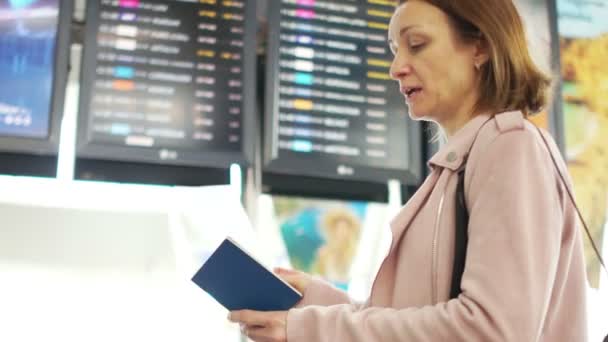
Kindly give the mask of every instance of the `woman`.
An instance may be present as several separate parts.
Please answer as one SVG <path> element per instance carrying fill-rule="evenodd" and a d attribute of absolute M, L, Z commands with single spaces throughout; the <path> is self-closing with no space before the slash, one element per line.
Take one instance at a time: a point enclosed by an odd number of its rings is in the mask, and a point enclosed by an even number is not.
<path fill-rule="evenodd" d="M 233 311 L 228 318 L 241 324 L 246 334 L 255 341 L 321 342 L 380 341 L 586 341 L 585 275 L 581 238 L 576 226 L 575 210 L 539 133 L 525 118 L 547 104 L 545 94 L 550 82 L 534 65 L 529 55 L 522 22 L 511 0 L 410 0 L 402 2 L 393 14 L 389 28 L 389 42 L 395 56 L 390 72 L 406 98 L 412 119 L 436 121 L 449 140 L 430 161 L 431 173 L 417 192 L 391 223 L 393 239 L 391 247 L 375 279 L 369 299 L 365 304 L 351 303 L 345 294 L 318 280 L 297 272 L 279 271 L 280 275 L 305 293 L 297 308 L 284 312 Z M 460 296 L 450 300 L 450 293 L 454 247 L 456 192 L 459 171 L 465 167 L 464 192 L 469 215 L 468 230 L 469 238 Z M 556 146 L 551 140 L 552 154 L 559 156 Z M 560 172 L 566 173 L 565 165 L 560 158 Z"/>

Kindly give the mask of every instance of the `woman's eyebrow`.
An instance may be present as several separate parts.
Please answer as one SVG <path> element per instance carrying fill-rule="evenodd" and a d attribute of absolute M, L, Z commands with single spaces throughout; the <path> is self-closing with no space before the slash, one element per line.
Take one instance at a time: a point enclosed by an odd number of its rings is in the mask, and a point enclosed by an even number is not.
<path fill-rule="evenodd" d="M 407 25 L 403 27 L 399 30 L 399 34 L 398 37 L 402 37 L 407 31 L 413 28 L 419 27 L 422 25 L 413 24 L 411 25 Z M 388 40 L 389 44 L 393 43 L 394 42 L 390 37 Z"/>
<path fill-rule="evenodd" d="M 399 32 L 399 37 L 400 37 L 409 30 L 416 27 L 420 27 L 420 25 L 412 24 L 414 25 L 407 25 L 401 28 Z"/>

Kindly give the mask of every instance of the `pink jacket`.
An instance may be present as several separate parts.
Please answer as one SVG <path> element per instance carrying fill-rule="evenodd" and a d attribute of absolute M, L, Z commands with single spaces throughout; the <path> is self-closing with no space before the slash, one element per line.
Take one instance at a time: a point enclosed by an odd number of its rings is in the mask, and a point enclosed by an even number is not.
<path fill-rule="evenodd" d="M 365 304 L 351 303 L 345 293 L 317 280 L 310 285 L 298 307 L 287 312 L 287 342 L 458 341 L 511 341 L 586 342 L 586 282 L 581 235 L 578 230 L 576 214 L 547 151 L 536 129 L 518 112 L 509 112 L 493 116 L 482 115 L 470 120 L 430 161 L 431 173 L 417 192 L 391 222 L 392 238 L 391 247 L 375 279 L 369 299 Z M 455 222 L 455 197 L 457 173 L 470 149 L 466 166 L 465 193 L 469 214 L 469 241 L 461 294 L 457 299 L 449 300 L 452 270 Z M 545 133 L 564 176 L 567 170 L 552 139 Z"/>

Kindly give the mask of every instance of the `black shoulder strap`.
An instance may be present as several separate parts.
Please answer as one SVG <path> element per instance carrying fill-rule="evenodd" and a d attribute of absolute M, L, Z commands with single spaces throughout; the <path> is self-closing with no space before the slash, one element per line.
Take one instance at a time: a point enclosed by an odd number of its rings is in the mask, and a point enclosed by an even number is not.
<path fill-rule="evenodd" d="M 458 171 L 458 179 L 455 202 L 455 239 L 453 265 L 450 293 L 450 299 L 457 298 L 461 291 L 461 282 L 465 267 L 466 255 L 468 243 L 468 235 L 469 213 L 466 205 L 465 188 L 465 172 L 468 158 L 478 137 L 481 130 L 492 118 L 488 118 L 482 125 L 475 136 L 471 145 L 465 157 L 464 163 Z"/>
<path fill-rule="evenodd" d="M 458 182 L 456 192 L 455 228 L 455 240 L 453 266 L 450 296 L 451 299 L 457 298 L 461 291 L 461 282 L 465 266 L 466 253 L 468 242 L 468 232 L 469 214 L 466 205 L 464 190 L 465 167 L 463 167 L 458 173 Z"/>

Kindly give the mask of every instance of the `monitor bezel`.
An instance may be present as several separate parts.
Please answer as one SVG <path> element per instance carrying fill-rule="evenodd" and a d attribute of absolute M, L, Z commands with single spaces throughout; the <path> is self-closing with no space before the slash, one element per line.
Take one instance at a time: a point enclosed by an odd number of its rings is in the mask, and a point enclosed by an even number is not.
<path fill-rule="evenodd" d="M 560 39 L 558 21 L 558 16 L 557 1 L 545 0 L 549 24 L 551 62 L 551 69 L 553 81 L 552 89 L 552 93 L 548 115 L 549 131 L 552 133 L 558 147 L 565 157 L 565 134 L 563 110 L 562 87 L 561 58 Z"/>

